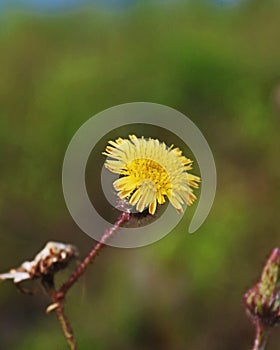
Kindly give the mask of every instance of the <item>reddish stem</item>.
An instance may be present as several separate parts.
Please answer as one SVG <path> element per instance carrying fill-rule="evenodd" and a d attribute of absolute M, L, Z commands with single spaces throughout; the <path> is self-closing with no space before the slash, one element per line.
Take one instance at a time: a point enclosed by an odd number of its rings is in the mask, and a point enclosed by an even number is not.
<path fill-rule="evenodd" d="M 56 314 L 62 329 L 65 337 L 71 350 L 77 350 L 77 346 L 75 337 L 74 336 L 72 328 L 65 314 L 64 310 L 64 306 L 62 302 L 62 300 L 58 301 L 56 299 L 56 293 L 54 285 L 54 280 L 53 275 L 45 275 L 42 280 L 42 284 L 45 290 L 48 294 L 53 302 L 55 306 L 55 308 Z M 47 313 L 49 312 L 47 309 Z"/>
<path fill-rule="evenodd" d="M 56 299 L 59 300 L 64 299 L 66 293 L 84 272 L 89 264 L 93 261 L 99 251 L 104 247 L 106 242 L 115 232 L 122 224 L 130 219 L 130 214 L 126 212 L 123 212 L 119 219 L 116 222 L 112 228 L 106 229 L 103 235 L 98 243 L 93 247 L 89 253 L 79 265 L 69 278 L 60 288 L 56 293 Z"/>
<path fill-rule="evenodd" d="M 261 324 L 261 322 L 257 321 L 256 324 L 256 332 L 255 336 L 254 345 L 252 350 L 263 350 L 265 349 L 268 337 L 268 329 Z"/>

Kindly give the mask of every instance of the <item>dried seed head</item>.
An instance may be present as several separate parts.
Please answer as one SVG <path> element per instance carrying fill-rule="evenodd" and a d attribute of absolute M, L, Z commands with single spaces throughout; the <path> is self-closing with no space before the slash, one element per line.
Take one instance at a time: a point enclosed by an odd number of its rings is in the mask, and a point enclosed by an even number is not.
<path fill-rule="evenodd" d="M 0 280 L 12 279 L 15 284 L 21 282 L 25 280 L 31 280 L 49 275 L 52 275 L 58 271 L 65 268 L 69 263 L 73 259 L 78 257 L 78 252 L 77 248 L 73 245 L 56 242 L 48 242 L 44 248 L 35 256 L 34 260 L 30 261 L 26 261 L 21 264 L 18 268 L 12 269 L 7 273 L 0 274 Z"/>

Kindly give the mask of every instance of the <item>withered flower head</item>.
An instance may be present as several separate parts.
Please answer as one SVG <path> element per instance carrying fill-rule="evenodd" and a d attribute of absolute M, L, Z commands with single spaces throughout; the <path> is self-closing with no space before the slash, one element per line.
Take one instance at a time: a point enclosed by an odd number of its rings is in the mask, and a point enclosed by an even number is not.
<path fill-rule="evenodd" d="M 16 284 L 21 282 L 25 280 L 30 280 L 42 277 L 49 275 L 52 275 L 56 272 L 66 267 L 71 260 L 78 257 L 78 252 L 77 248 L 73 245 L 55 242 L 48 242 L 44 248 L 38 253 L 32 261 L 25 261 L 17 268 L 12 269 L 7 273 L 0 274 L 0 280 L 11 279 Z"/>

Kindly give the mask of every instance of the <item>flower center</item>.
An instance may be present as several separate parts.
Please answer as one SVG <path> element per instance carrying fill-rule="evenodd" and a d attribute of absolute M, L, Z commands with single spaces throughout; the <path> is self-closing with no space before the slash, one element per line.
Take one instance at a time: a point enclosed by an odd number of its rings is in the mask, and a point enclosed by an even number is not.
<path fill-rule="evenodd" d="M 170 186 L 170 178 L 167 171 L 158 163 L 151 159 L 143 158 L 135 159 L 133 161 L 126 165 L 126 169 L 125 174 L 133 177 L 141 182 L 145 180 L 150 180 L 156 185 L 157 189 L 162 189 L 163 187 L 166 191 Z"/>

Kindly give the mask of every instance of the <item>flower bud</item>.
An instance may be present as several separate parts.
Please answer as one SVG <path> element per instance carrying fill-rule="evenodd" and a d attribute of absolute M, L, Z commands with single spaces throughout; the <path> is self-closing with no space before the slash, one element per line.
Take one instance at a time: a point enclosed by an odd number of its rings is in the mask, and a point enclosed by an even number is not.
<path fill-rule="evenodd" d="M 261 277 L 259 282 L 255 286 L 248 290 L 244 296 L 244 303 L 248 313 L 253 319 L 255 321 L 261 322 L 264 326 L 272 327 L 278 323 L 280 323 L 280 298 L 279 291 L 280 293 L 279 277 L 280 255 L 280 251 L 277 247 L 272 252 L 265 265 L 263 269 Z"/>

